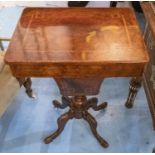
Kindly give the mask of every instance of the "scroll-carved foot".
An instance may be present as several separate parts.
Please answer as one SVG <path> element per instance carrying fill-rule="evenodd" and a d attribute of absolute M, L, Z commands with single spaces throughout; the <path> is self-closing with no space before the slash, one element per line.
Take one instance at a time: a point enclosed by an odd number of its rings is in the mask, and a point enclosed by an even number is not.
<path fill-rule="evenodd" d="M 142 81 L 142 79 L 140 76 L 139 78 L 135 77 L 131 79 L 129 88 L 129 92 L 127 100 L 125 106 L 128 108 L 132 108 L 134 103 L 135 98 L 139 89 L 140 89 Z"/>
<path fill-rule="evenodd" d="M 32 88 L 31 89 L 32 83 L 31 78 L 17 78 L 18 81 L 21 87 L 23 85 L 25 87 L 25 91 L 30 98 L 36 98 L 35 94 L 33 93 Z"/>
<path fill-rule="evenodd" d="M 54 100 L 53 103 L 54 107 L 62 109 L 64 109 L 69 106 L 70 106 L 70 102 L 71 102 L 69 98 L 67 97 L 62 96 L 62 103 L 58 102 L 60 101 Z"/>
<path fill-rule="evenodd" d="M 86 113 L 84 117 L 85 120 L 89 123 L 91 130 L 95 137 L 101 145 L 102 146 L 106 148 L 110 145 L 105 141 L 107 140 L 105 140 L 98 134 L 97 129 L 97 123 L 94 117 L 87 112 Z"/>
<path fill-rule="evenodd" d="M 51 135 L 44 139 L 45 144 L 47 144 L 51 142 L 60 135 L 64 128 L 69 119 L 73 118 L 72 117 L 72 115 L 70 111 L 60 116 L 57 121 L 58 127 L 58 129 Z"/>
<path fill-rule="evenodd" d="M 99 105 L 97 105 L 98 101 L 98 99 L 96 98 L 92 98 L 87 101 L 88 106 L 87 109 L 92 108 L 93 108 L 93 110 L 97 111 L 102 110 L 106 108 L 108 104 L 107 102 L 102 103 Z"/>

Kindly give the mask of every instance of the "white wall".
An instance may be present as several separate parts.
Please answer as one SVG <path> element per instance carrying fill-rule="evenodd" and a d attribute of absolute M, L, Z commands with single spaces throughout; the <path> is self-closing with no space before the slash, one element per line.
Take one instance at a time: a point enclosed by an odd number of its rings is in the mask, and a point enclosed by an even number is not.
<path fill-rule="evenodd" d="M 34 7 L 34 6 L 38 7 L 43 6 L 58 7 L 67 7 L 67 2 L 69 1 L 0 1 L 0 7 L 4 7 L 17 6 L 30 6 Z M 87 6 L 88 7 L 109 7 L 110 2 L 108 1 L 90 1 Z"/>
<path fill-rule="evenodd" d="M 0 1 L 0 5 L 3 7 L 18 6 L 45 6 L 49 4 L 58 6 L 61 5 L 66 5 L 67 7 L 67 3 L 64 1 L 56 1 L 58 2 L 54 1 L 49 2 L 51 1 Z"/>

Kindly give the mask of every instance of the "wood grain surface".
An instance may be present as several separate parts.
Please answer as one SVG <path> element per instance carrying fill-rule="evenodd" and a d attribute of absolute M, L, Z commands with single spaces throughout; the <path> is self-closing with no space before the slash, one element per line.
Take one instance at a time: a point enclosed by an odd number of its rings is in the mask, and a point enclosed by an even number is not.
<path fill-rule="evenodd" d="M 26 8 L 23 12 L 17 26 L 7 52 L 5 60 L 11 67 L 12 71 L 15 76 L 23 76 L 46 77 L 52 76 L 53 77 L 67 77 L 71 78 L 80 77 L 99 77 L 136 76 L 141 76 L 145 65 L 148 61 L 148 57 L 141 33 L 134 14 L 131 9 L 127 8 Z"/>

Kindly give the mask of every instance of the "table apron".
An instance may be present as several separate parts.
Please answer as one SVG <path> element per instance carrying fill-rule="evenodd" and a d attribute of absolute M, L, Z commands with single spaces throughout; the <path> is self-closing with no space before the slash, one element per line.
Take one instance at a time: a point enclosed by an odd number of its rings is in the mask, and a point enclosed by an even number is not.
<path fill-rule="evenodd" d="M 145 66 L 145 64 L 141 63 L 121 64 L 115 64 L 111 63 L 113 64 L 95 65 L 50 65 L 42 65 L 38 64 L 32 65 L 27 64 L 27 65 L 12 64 L 10 65 L 12 72 L 15 77 L 45 77 L 72 78 L 95 78 L 114 77 L 127 77 L 142 76 L 143 71 Z"/>

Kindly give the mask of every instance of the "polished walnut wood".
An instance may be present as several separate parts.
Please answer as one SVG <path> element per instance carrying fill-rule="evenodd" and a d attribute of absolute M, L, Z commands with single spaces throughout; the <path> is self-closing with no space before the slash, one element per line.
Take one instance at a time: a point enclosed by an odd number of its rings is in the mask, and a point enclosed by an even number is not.
<path fill-rule="evenodd" d="M 142 78 L 143 77 L 135 77 L 131 79 L 129 88 L 129 92 L 127 100 L 125 106 L 128 108 L 132 108 L 134 103 L 134 101 L 136 97 L 137 93 L 141 86 Z"/>
<path fill-rule="evenodd" d="M 143 75 L 143 81 L 144 87 L 146 94 L 149 106 L 149 107 L 151 114 L 152 117 L 154 130 L 155 130 L 155 69 L 154 71 L 155 65 L 155 4 L 152 2 L 142 2 L 141 5 L 145 16 L 146 22 L 144 34 L 144 38 L 148 51 L 148 52 L 150 59 L 149 63 L 147 65 Z"/>
<path fill-rule="evenodd" d="M 67 77 L 71 78 L 92 77 L 103 77 L 136 76 L 141 76 L 145 65 L 148 59 L 142 37 L 134 15 L 131 9 L 127 8 L 115 9 L 117 8 L 48 8 L 26 8 L 23 13 L 19 21 L 6 55 L 5 60 L 7 63 L 11 64 L 11 68 L 14 76 L 19 77 L 19 76 L 32 77 L 30 76 L 39 77 L 47 77 L 51 76 L 56 77 Z"/>
<path fill-rule="evenodd" d="M 100 86 L 103 81 L 103 79 L 95 78 L 96 79 L 90 78 L 78 78 L 80 79 L 74 78 L 75 79 L 67 78 L 55 78 L 55 80 L 58 86 L 59 86 L 60 92 L 61 94 L 65 96 L 76 95 L 81 95 L 85 94 L 90 95 L 95 95 L 99 94 L 99 92 Z"/>
<path fill-rule="evenodd" d="M 59 102 L 55 100 L 56 101 L 53 101 L 54 106 L 57 108 L 63 109 L 67 107 L 68 105 L 70 108 L 70 110 L 64 114 L 59 117 L 57 121 L 58 125 L 58 129 L 51 135 L 46 138 L 44 140 L 46 144 L 47 144 L 53 141 L 63 130 L 65 126 L 68 121 L 69 120 L 73 118 L 80 119 L 82 118 L 87 121 L 90 126 L 92 132 L 98 141 L 101 145 L 101 146 L 105 147 L 105 148 L 109 146 L 109 145 L 98 133 L 96 129 L 97 127 L 97 123 L 95 119 L 88 111 L 89 108 L 93 108 L 96 111 L 98 111 L 106 108 L 107 104 L 106 102 L 103 103 L 99 105 L 97 105 L 98 100 L 96 99 L 98 98 L 92 98 L 87 100 L 86 96 L 82 96 L 76 96 L 72 98 L 64 97 L 62 97 L 62 103 Z"/>
<path fill-rule="evenodd" d="M 55 100 L 53 103 L 55 107 L 63 109 L 69 106 L 69 111 L 61 116 L 58 120 L 58 129 L 52 134 L 45 139 L 45 143 L 49 143 L 57 137 L 63 130 L 68 120 L 74 118 L 79 119 L 83 118 L 88 122 L 93 133 L 96 138 L 103 147 L 108 147 L 108 143 L 97 133 L 97 123 L 94 117 L 89 114 L 87 109 L 92 108 L 97 111 L 103 109 L 107 106 L 106 102 L 98 106 L 96 98 L 88 99 L 87 100 L 86 95 L 98 95 L 100 86 L 105 77 L 141 77 L 146 63 L 148 62 L 148 57 L 141 33 L 132 10 L 128 8 L 26 8 L 23 12 L 19 21 L 5 57 L 5 61 L 10 65 L 13 75 L 20 78 L 31 77 L 53 77 L 57 83 L 62 95 L 62 103 Z"/>
<path fill-rule="evenodd" d="M 101 83 L 104 80 L 98 79 L 70 79 L 62 78 L 58 79 L 56 78 L 55 80 L 60 90 L 60 92 L 63 96 L 62 99 L 62 103 L 61 103 L 56 100 L 53 101 L 54 106 L 57 108 L 63 109 L 67 107 L 69 107 L 70 108 L 68 112 L 60 116 L 57 123 L 58 123 L 58 129 L 51 135 L 46 138 L 45 138 L 44 142 L 47 144 L 53 141 L 63 130 L 65 126 L 68 121 L 69 120 L 73 118 L 80 119 L 84 119 L 88 122 L 93 133 L 93 134 L 100 144 L 105 148 L 109 146 L 108 142 L 101 137 L 98 133 L 96 127 L 97 129 L 97 123 L 95 119 L 88 111 L 89 107 L 96 111 L 98 111 L 106 108 L 107 106 L 107 102 L 105 102 L 99 105 L 97 105 L 98 101 L 97 98 L 92 98 L 87 100 L 85 94 L 90 95 L 95 95 L 99 93 L 99 90 Z M 68 96 L 73 96 L 72 98 L 66 97 Z"/>

